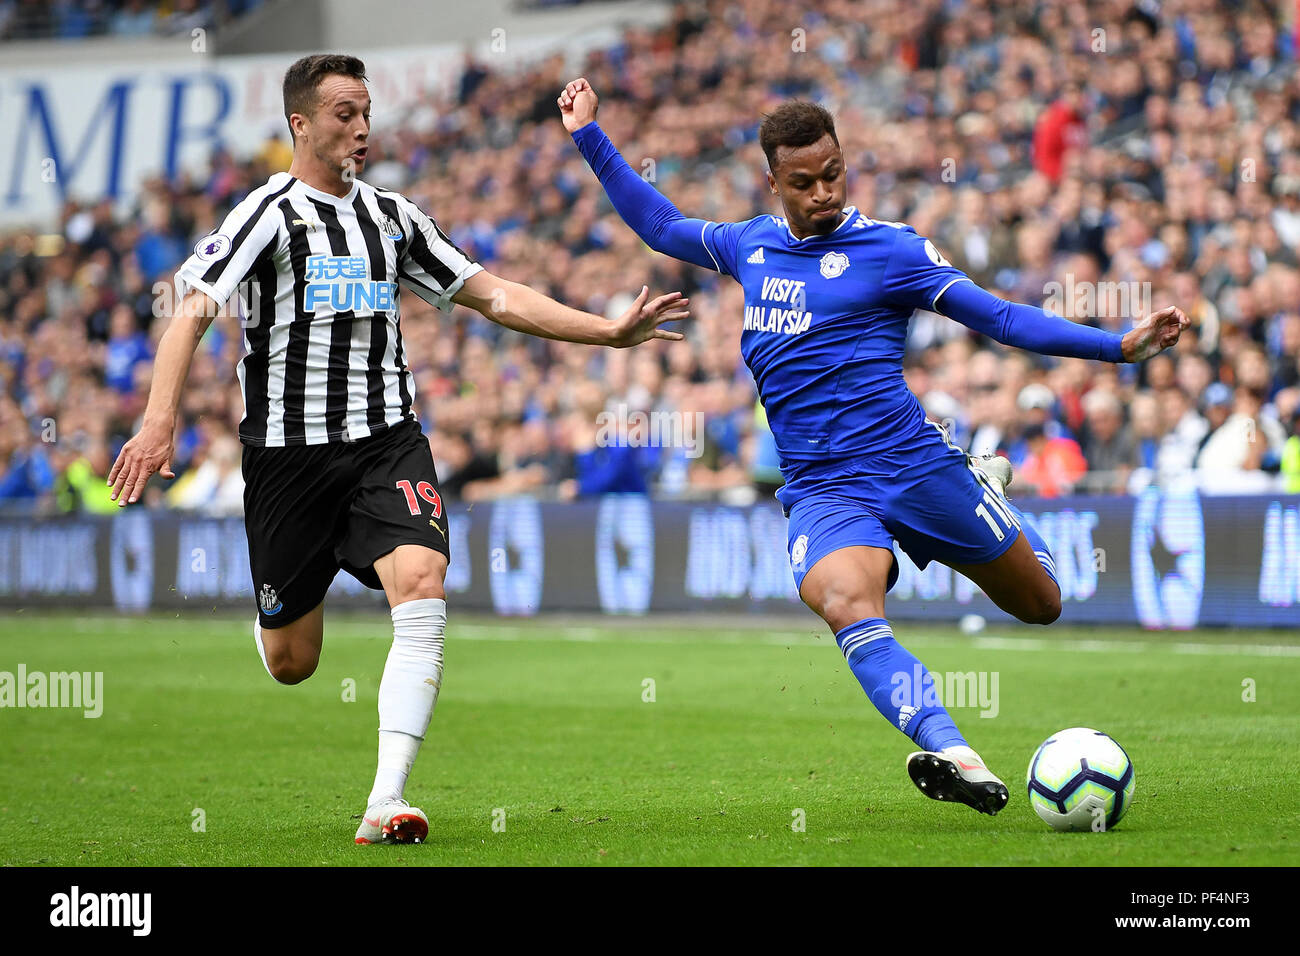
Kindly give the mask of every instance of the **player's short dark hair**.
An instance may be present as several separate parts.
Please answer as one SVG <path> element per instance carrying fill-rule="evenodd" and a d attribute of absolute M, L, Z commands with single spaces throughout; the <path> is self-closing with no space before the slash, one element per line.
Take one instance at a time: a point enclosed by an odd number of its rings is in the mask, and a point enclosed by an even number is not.
<path fill-rule="evenodd" d="M 317 91 L 321 80 L 328 75 L 342 75 L 365 81 L 366 77 L 364 64 L 359 58 L 344 54 L 314 54 L 302 58 L 293 63 L 286 71 L 283 82 L 283 97 L 284 113 L 287 123 L 293 113 L 309 115 L 313 112 L 318 102 Z M 290 122 L 291 137 L 293 132 Z"/>
<path fill-rule="evenodd" d="M 835 143 L 839 145 L 833 118 L 828 110 L 816 103 L 795 100 L 785 103 L 769 114 L 765 114 L 759 132 L 760 144 L 767 158 L 770 168 L 775 169 L 777 149 L 782 146 L 797 148 L 813 144 L 829 133 Z"/>

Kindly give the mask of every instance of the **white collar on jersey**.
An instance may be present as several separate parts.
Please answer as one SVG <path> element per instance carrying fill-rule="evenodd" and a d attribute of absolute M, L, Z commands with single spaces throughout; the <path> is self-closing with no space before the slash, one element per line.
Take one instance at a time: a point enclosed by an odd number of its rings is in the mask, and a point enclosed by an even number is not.
<path fill-rule="evenodd" d="M 360 179 L 353 178 L 352 187 L 347 194 L 341 197 L 315 188 L 300 179 L 296 179 L 295 186 L 301 189 L 310 197 L 334 204 L 350 204 L 354 199 L 359 189 Z"/>
<path fill-rule="evenodd" d="M 788 227 L 788 220 L 780 217 L 780 221 L 785 228 L 790 242 L 797 243 L 815 239 L 824 239 L 834 235 L 856 218 L 857 212 L 856 205 L 846 205 L 843 210 L 844 215 L 842 220 L 831 233 L 823 235 L 817 234 L 811 235 L 802 239 L 795 237 Z"/>

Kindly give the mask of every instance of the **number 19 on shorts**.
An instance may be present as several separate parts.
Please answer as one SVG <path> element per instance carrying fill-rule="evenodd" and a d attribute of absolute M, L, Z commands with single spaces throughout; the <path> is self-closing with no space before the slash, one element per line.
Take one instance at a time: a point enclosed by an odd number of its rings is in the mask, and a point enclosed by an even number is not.
<path fill-rule="evenodd" d="M 420 515 L 422 510 L 419 498 L 423 499 L 432 505 L 432 517 L 436 519 L 440 518 L 442 514 L 442 504 L 440 496 L 437 491 L 429 481 L 424 480 L 420 481 L 413 487 L 411 481 L 403 479 L 396 482 L 396 488 L 403 492 L 411 515 Z"/>

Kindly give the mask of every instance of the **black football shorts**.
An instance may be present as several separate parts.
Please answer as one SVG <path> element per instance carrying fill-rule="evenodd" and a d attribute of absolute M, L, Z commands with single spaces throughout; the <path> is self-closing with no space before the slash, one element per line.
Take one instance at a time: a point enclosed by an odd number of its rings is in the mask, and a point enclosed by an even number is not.
<path fill-rule="evenodd" d="M 283 627 L 317 607 L 341 567 L 371 589 L 383 589 L 372 563 L 402 544 L 423 545 L 448 556 L 448 526 L 429 445 L 417 421 L 405 421 L 359 441 L 282 447 L 244 446 L 242 464 L 245 518 L 254 594 L 263 628 Z"/>

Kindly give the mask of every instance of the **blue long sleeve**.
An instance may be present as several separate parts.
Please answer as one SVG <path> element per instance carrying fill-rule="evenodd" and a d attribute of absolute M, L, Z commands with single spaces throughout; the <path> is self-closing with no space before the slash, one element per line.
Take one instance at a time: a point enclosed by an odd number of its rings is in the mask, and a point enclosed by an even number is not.
<path fill-rule="evenodd" d="M 1041 354 L 1124 363 L 1121 335 L 1073 322 L 1042 309 L 1001 300 L 967 280 L 954 283 L 941 293 L 935 308 L 945 315 L 1001 343 Z"/>
<path fill-rule="evenodd" d="M 589 166 L 598 178 L 620 216 L 650 248 L 678 259 L 719 271 L 719 266 L 704 243 L 703 232 L 708 221 L 688 218 L 629 166 L 596 122 L 591 122 L 571 135 Z"/>

